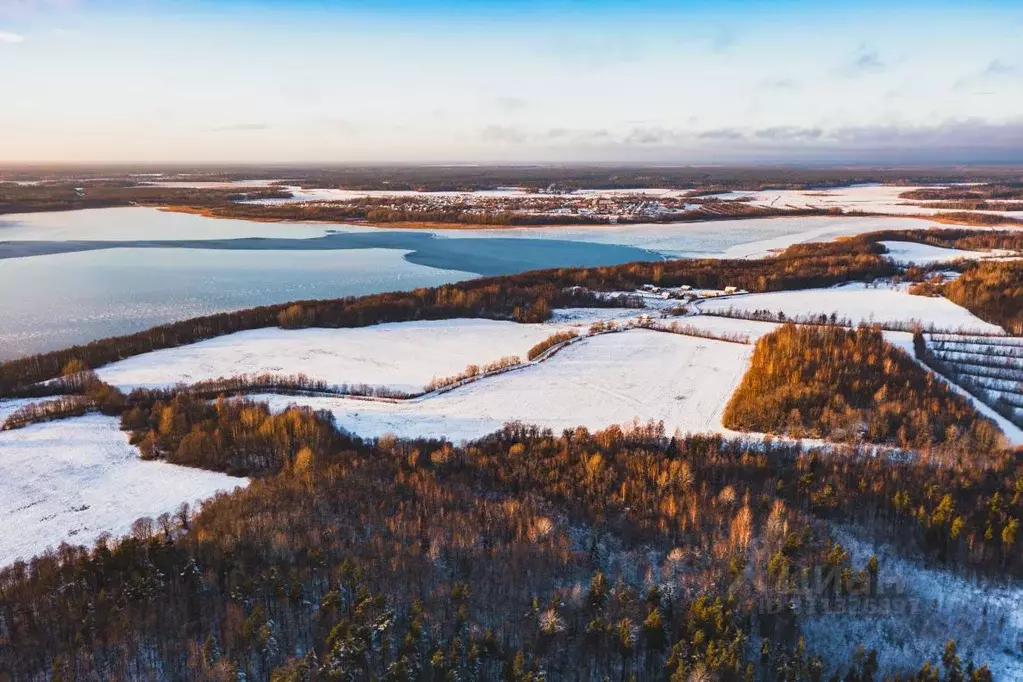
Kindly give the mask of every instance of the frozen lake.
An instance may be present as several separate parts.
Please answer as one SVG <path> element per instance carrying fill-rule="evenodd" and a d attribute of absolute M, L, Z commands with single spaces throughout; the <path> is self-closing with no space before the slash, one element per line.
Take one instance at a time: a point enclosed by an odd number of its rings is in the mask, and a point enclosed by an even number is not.
<path fill-rule="evenodd" d="M 796 242 L 820 240 L 881 229 L 931 227 L 927 220 L 890 218 L 781 218 L 656 225 L 410 231 L 318 223 L 270 223 L 214 219 L 147 208 L 115 208 L 79 211 L 0 216 L 0 360 L 91 341 L 197 315 L 301 299 L 330 298 L 433 286 L 475 277 L 553 267 L 606 265 L 671 257 L 759 257 Z"/>

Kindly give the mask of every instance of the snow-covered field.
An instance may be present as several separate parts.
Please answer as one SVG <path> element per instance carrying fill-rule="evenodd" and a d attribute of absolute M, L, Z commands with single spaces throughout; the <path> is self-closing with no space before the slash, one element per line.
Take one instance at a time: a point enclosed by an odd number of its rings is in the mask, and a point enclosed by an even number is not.
<path fill-rule="evenodd" d="M 519 421 L 559 430 L 582 425 L 595 430 L 614 424 L 663 420 L 668 432 L 721 432 L 720 414 L 747 367 L 751 346 L 643 330 L 636 330 L 590 338 L 570 346 L 545 363 L 493 377 L 429 399 L 399 404 L 328 398 L 295 398 L 260 395 L 278 410 L 293 402 L 333 411 L 341 427 L 367 438 L 391 433 L 399 436 L 445 437 L 457 441 L 475 438 L 500 429 L 506 422 Z"/>
<path fill-rule="evenodd" d="M 553 309 L 551 320 L 546 324 L 564 326 L 576 326 L 580 332 L 584 330 L 594 323 L 599 322 L 613 322 L 621 324 L 637 318 L 645 314 L 649 315 L 651 311 L 646 308 L 572 308 L 570 309 Z"/>
<path fill-rule="evenodd" d="M 12 400 L 0 400 L 0 425 L 6 420 L 9 415 L 21 407 L 36 401 L 29 399 L 16 399 Z"/>
<path fill-rule="evenodd" d="M 99 370 L 101 379 L 124 389 L 165 386 L 227 377 L 268 373 L 282 375 L 301 374 L 333 384 L 367 384 L 411 392 L 419 390 L 433 378 L 455 375 L 471 364 L 483 364 L 510 355 L 525 357 L 529 348 L 557 331 L 588 325 L 588 320 L 572 321 L 566 318 L 563 324 L 527 324 L 476 319 L 391 323 L 360 328 L 287 330 L 272 328 L 242 332 L 176 348 L 158 351 L 130 358 Z M 633 317 L 641 311 L 630 311 Z"/>
<path fill-rule="evenodd" d="M 888 249 L 886 257 L 899 264 L 909 264 L 926 265 L 936 263 L 946 263 L 961 259 L 981 259 L 997 255 L 990 252 L 952 249 L 942 248 L 929 245 L 910 242 L 885 241 L 880 243 Z"/>
<path fill-rule="evenodd" d="M 706 315 L 690 315 L 676 318 L 680 325 L 690 326 L 697 329 L 718 334 L 730 334 L 745 335 L 751 343 L 755 343 L 759 338 L 775 331 L 781 326 L 779 323 L 712 316 Z M 664 322 L 670 324 L 666 319 Z"/>
<path fill-rule="evenodd" d="M 883 671 L 917 671 L 922 661 L 939 662 L 946 641 L 954 636 L 962 661 L 973 660 L 976 665 L 988 664 L 996 680 L 1023 680 L 1023 587 L 1018 582 L 998 583 L 961 577 L 944 570 L 926 567 L 901 557 L 889 548 L 860 541 L 847 532 L 839 532 L 838 539 L 850 554 L 855 567 L 862 568 L 872 555 L 877 555 L 880 563 L 879 577 L 881 584 L 897 584 L 896 594 L 911 601 L 911 613 L 895 609 L 866 614 L 839 613 L 804 617 L 803 631 L 809 650 L 818 652 L 853 651 L 860 644 L 877 651 L 879 665 Z"/>
<path fill-rule="evenodd" d="M 843 210 L 900 215 L 923 216 L 958 210 L 954 208 L 926 208 L 922 203 L 942 203 L 938 202 L 919 202 L 899 197 L 903 193 L 922 188 L 918 186 L 890 186 L 874 184 L 863 184 L 829 189 L 738 191 L 715 195 L 722 200 L 741 200 L 759 206 L 781 209 L 827 209 L 839 208 Z M 971 212 L 999 215 L 1018 218 L 1023 212 L 1009 212 L 983 210 Z"/>
<path fill-rule="evenodd" d="M 846 318 L 853 322 L 919 324 L 924 327 L 943 330 L 1003 334 L 1003 330 L 998 326 L 981 320 L 965 309 L 945 299 L 910 295 L 901 289 L 868 287 L 859 283 L 830 288 L 742 295 L 700 302 L 700 308 L 706 312 L 720 311 L 751 312 L 762 310 L 794 317 L 836 313 L 839 319 Z"/>
<path fill-rule="evenodd" d="M 201 470 L 141 460 L 136 448 L 129 445 L 115 417 L 89 416 L 35 425 L 22 429 L 0 433 L 0 567 L 21 558 L 28 559 L 62 543 L 90 545 L 104 532 L 119 536 L 128 533 L 135 519 L 174 512 L 182 502 L 194 502 L 247 484 L 247 480 Z"/>

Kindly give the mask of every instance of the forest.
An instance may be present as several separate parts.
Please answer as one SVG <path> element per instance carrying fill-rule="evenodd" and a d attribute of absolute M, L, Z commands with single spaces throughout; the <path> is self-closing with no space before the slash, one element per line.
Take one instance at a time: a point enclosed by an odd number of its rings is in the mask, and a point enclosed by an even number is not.
<path fill-rule="evenodd" d="M 979 184 L 955 185 L 946 187 L 922 188 L 911 190 L 901 194 L 899 198 L 921 201 L 957 201 L 1014 200 L 1023 199 L 1023 182 L 1017 181 L 1004 181 Z"/>
<path fill-rule="evenodd" d="M 1000 325 L 1008 334 L 1023 335 L 1023 261 L 1009 260 L 1005 261 L 967 262 L 957 265 L 962 272 L 957 278 L 949 280 L 939 273 L 912 286 L 909 293 L 925 296 L 942 296 L 967 309 L 982 319 Z"/>
<path fill-rule="evenodd" d="M 930 219 L 940 222 L 962 225 L 989 226 L 1014 225 L 1023 225 L 1023 220 L 1005 215 L 964 211 L 950 211 L 935 213 Z"/>
<path fill-rule="evenodd" d="M 1023 211 L 1023 202 L 1017 201 L 990 201 L 983 199 L 963 199 L 950 201 L 926 202 L 919 205 L 929 208 L 964 211 Z"/>
<path fill-rule="evenodd" d="M 70 547 L 0 570 L 0 679 L 117 680 L 148 678 L 231 680 L 632 680 L 875 680 L 878 666 L 871 652 L 855 647 L 808 653 L 800 638 L 801 615 L 789 606 L 806 588 L 797 577 L 811 570 L 830 577 L 812 587 L 812 598 L 833 604 L 882 598 L 889 588 L 875 560 L 853 566 L 849 553 L 829 536 L 824 522 L 858 523 L 875 537 L 950 567 L 1018 576 L 1023 569 L 1018 531 L 1023 475 L 1018 456 L 993 457 L 986 468 L 881 457 L 833 456 L 779 443 L 763 449 L 715 437 L 669 438 L 658 425 L 551 433 L 516 425 L 461 448 L 435 441 L 360 440 L 337 430 L 329 414 L 294 408 L 273 416 L 264 405 L 244 400 L 206 401 L 180 397 L 126 410 L 122 423 L 150 456 L 206 468 L 245 471 L 257 477 L 248 489 L 154 520 L 139 520 L 128 539 L 103 539 L 93 550 Z M 898 679 L 983 682 L 992 678 L 982 662 L 961 660 L 951 642 Z"/>
<path fill-rule="evenodd" d="M 968 309 L 979 317 L 1000 325 L 1010 334 L 1023 335 L 1023 261 L 1015 261 L 975 263 L 965 269 L 961 276 L 941 287 L 941 293 L 950 300 Z"/>
<path fill-rule="evenodd" d="M 834 326 L 799 326 L 789 323 L 758 341 L 748 370 L 724 411 L 723 422 L 727 428 L 785 435 L 796 438 L 814 437 L 837 441 L 887 444 L 912 450 L 944 449 L 964 453 L 990 452 L 999 448 L 1001 435 L 995 423 L 979 416 L 972 404 L 914 362 L 911 357 L 887 343 L 879 330 L 865 327 L 850 329 Z"/>

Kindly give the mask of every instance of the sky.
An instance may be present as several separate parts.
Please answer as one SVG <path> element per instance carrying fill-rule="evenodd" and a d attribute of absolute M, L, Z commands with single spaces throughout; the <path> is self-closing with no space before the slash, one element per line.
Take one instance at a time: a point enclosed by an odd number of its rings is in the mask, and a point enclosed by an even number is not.
<path fill-rule="evenodd" d="M 327 0 L 0 0 L 0 162 L 221 162 L 286 163 L 423 162 L 847 163 L 1023 162 L 1023 0 L 918 1 L 693 0 L 394 0 L 331 2 Z"/>

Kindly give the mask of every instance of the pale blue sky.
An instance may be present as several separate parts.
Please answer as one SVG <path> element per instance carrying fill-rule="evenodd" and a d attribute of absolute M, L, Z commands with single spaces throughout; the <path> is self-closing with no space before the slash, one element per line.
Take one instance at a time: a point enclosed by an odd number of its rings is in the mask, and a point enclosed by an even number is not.
<path fill-rule="evenodd" d="M 636 161 L 673 163 L 778 160 L 1023 160 L 1023 2 L 956 3 L 660 2 L 442 2 L 193 2 L 74 0 L 0 0 L 0 161 Z"/>

